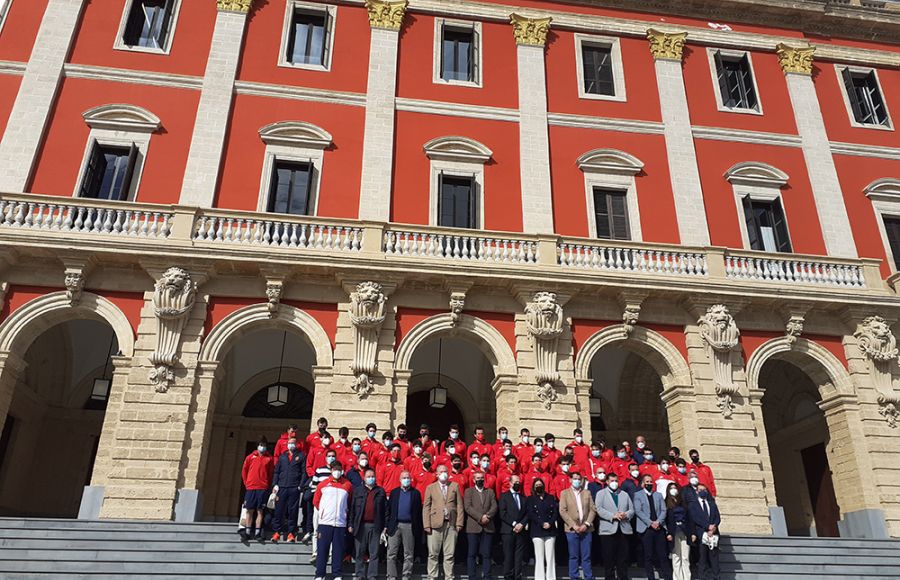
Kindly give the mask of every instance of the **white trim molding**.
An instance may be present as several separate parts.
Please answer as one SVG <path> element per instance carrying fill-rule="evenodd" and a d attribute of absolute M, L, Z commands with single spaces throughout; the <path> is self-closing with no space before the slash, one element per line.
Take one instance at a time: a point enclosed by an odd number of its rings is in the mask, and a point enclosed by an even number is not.
<path fill-rule="evenodd" d="M 325 130 L 313 124 L 301 121 L 282 121 L 267 125 L 259 130 L 260 138 L 267 144 L 310 148 L 315 149 L 324 149 L 329 147 L 334 143 L 331 134 Z"/>
<path fill-rule="evenodd" d="M 132 52 L 140 52 L 161 55 L 169 55 L 172 47 L 179 15 L 182 3 L 182 0 L 174 0 L 168 28 L 163 46 L 157 47 L 130 46 L 124 43 L 124 35 L 132 8 L 136 0 L 126 0 L 119 26 L 113 47 L 114 50 L 118 50 Z"/>
<path fill-rule="evenodd" d="M 848 117 L 851 126 L 855 128 L 871 129 L 883 131 L 893 131 L 894 127 L 889 107 L 883 89 L 883 85 L 880 79 L 878 70 L 872 67 L 858 66 L 838 63 L 834 63 L 835 75 Z M 871 124 L 859 123 L 854 116 L 852 108 L 842 76 L 842 69 L 849 69 L 851 73 L 857 73 L 868 74 L 874 71 L 877 87 L 884 107 L 887 118 L 887 125 Z"/>
<path fill-rule="evenodd" d="M 478 229 L 484 229 L 484 195 L 485 189 L 484 166 L 491 158 L 492 152 L 488 147 L 472 139 L 458 136 L 448 136 L 434 139 L 425 144 L 423 149 L 430 162 L 429 215 L 429 225 L 436 226 L 438 221 L 440 182 L 442 175 L 473 178 L 476 202 L 476 225 Z"/>
<path fill-rule="evenodd" d="M 331 70 L 337 12 L 338 8 L 336 5 L 326 5 L 298 0 L 287 0 L 286 5 L 284 23 L 282 29 L 282 36 L 279 50 L 277 66 L 289 68 L 326 72 Z M 316 13 L 325 14 L 325 44 L 323 56 L 323 64 L 294 63 L 288 60 L 287 53 L 287 47 L 289 46 L 293 17 L 296 12 L 311 14 Z"/>
<path fill-rule="evenodd" d="M 751 53 L 748 51 L 721 49 L 716 47 L 706 47 L 706 51 L 708 59 L 712 83 L 718 111 L 744 114 L 759 115 L 763 114 L 762 102 L 757 83 L 754 64 L 753 66 Z M 746 56 L 750 69 L 750 74 L 753 85 L 754 94 L 756 99 L 756 106 L 753 108 L 729 107 L 725 105 L 718 80 L 718 73 L 715 62 L 715 52 L 720 52 L 722 56 L 729 58 L 742 58 Z"/>
<path fill-rule="evenodd" d="M 483 76 L 482 23 L 478 21 L 461 20 L 436 17 L 435 22 L 433 57 L 433 76 L 432 80 L 434 84 L 461 86 L 477 88 L 483 88 Z M 447 79 L 442 78 L 442 57 L 443 32 L 445 27 L 461 30 L 472 30 L 473 36 L 473 79 L 467 81 Z"/>
<path fill-rule="evenodd" d="M 790 227 L 785 207 L 782 198 L 782 188 L 786 186 L 789 179 L 788 174 L 768 164 L 760 162 L 742 162 L 732 166 L 723 176 L 731 183 L 734 195 L 736 211 L 744 249 L 751 249 L 750 244 L 743 204 L 743 198 L 748 196 L 752 199 L 771 202 L 776 200 L 780 203 L 788 234 L 790 238 Z"/>
<path fill-rule="evenodd" d="M 900 219 L 900 179 L 894 178 L 882 178 L 871 183 L 865 189 L 865 195 L 870 199 L 885 252 L 892 274 L 897 272 L 896 262 L 900 256 L 895 256 L 891 247 L 884 222 L 884 217 Z"/>
<path fill-rule="evenodd" d="M 127 132 L 153 133 L 161 129 L 161 120 L 155 115 L 144 108 L 128 104 L 108 104 L 89 109 L 83 113 L 84 122 L 93 129 L 104 129 Z"/>
<path fill-rule="evenodd" d="M 259 132 L 261 140 L 266 144 L 265 154 L 260 182 L 257 208 L 257 212 L 267 212 L 275 163 L 281 161 L 310 163 L 312 173 L 311 187 L 308 193 L 308 208 L 310 217 L 317 215 L 317 210 L 322 173 L 324 165 L 324 150 L 332 145 L 332 137 L 326 130 L 309 123 L 298 121 L 283 121 L 264 126 Z"/>
<path fill-rule="evenodd" d="M 620 41 L 618 37 L 592 35 L 577 33 L 574 36 L 576 56 L 578 91 L 579 98 L 593 100 L 598 100 L 626 102 L 626 91 L 625 74 L 621 51 Z M 585 88 L 583 50 L 584 45 L 591 46 L 598 46 L 609 48 L 611 53 L 611 62 L 614 84 L 614 95 L 608 95 L 586 93 Z"/>
<path fill-rule="evenodd" d="M 458 136 L 447 136 L 434 139 L 425 144 L 423 148 L 429 159 L 433 160 L 454 161 L 463 163 L 470 162 L 485 164 L 491 157 L 493 153 L 488 147 L 470 138 Z"/>
<path fill-rule="evenodd" d="M 579 157 L 576 163 L 584 175 L 586 202 L 589 234 L 590 238 L 597 238 L 596 211 L 594 200 L 594 187 L 625 191 L 629 231 L 629 240 L 634 241 L 643 241 L 635 177 L 643 170 L 644 163 L 634 156 L 626 152 L 610 149 L 597 149 L 588 152 Z"/>

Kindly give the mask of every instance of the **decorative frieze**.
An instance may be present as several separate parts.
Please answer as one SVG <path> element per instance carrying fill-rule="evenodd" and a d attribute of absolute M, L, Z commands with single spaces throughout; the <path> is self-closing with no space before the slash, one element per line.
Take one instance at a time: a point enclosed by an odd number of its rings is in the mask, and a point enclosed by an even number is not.
<path fill-rule="evenodd" d="M 687 36 L 687 32 L 673 33 L 668 33 L 651 28 L 647 30 L 647 37 L 650 42 L 650 48 L 653 58 L 659 60 L 668 60 L 681 61 L 683 57 L 683 49 Z"/>
<path fill-rule="evenodd" d="M 778 57 L 781 68 L 785 74 L 790 73 L 812 75 L 813 57 L 816 50 L 815 46 L 803 47 L 792 47 L 783 43 L 779 43 L 776 47 L 776 53 Z"/>
<path fill-rule="evenodd" d="M 365 0 L 365 4 L 368 11 L 370 24 L 370 27 L 391 30 L 399 30 L 402 26 L 403 20 L 408 4 L 407 0 L 392 1 L 382 0 Z"/>
<path fill-rule="evenodd" d="M 528 18 L 514 13 L 510 15 L 510 21 L 513 26 L 514 37 L 517 45 L 536 46 L 545 47 L 546 41 L 552 19 L 551 17 L 539 18 Z"/>
<path fill-rule="evenodd" d="M 368 281 L 357 284 L 355 292 L 351 294 L 351 301 L 349 309 L 350 320 L 354 329 L 354 340 L 355 346 L 354 355 L 351 365 L 351 370 L 355 377 L 352 387 L 361 400 L 366 397 L 375 389 L 371 377 L 377 369 L 378 334 L 386 317 L 385 308 L 387 298 L 381 285 L 375 282 Z"/>
<path fill-rule="evenodd" d="M 718 406 L 724 417 L 728 418 L 732 416 L 734 408 L 733 396 L 739 391 L 733 380 L 731 355 L 732 351 L 738 344 L 740 333 L 732 316 L 725 305 L 717 304 L 709 307 L 706 313 L 698 321 L 701 336 L 705 341 L 707 348 L 707 354 L 713 361 L 713 374 L 716 392 L 719 400 Z"/>
<path fill-rule="evenodd" d="M 535 380 L 537 384 L 537 396 L 547 410 L 552 409 L 552 404 L 558 400 L 558 395 L 556 386 L 559 382 L 560 378 L 557 366 L 557 350 L 558 340 L 563 330 L 563 310 L 559 303 L 557 294 L 552 292 L 536 292 L 531 300 L 526 306 L 525 311 L 527 328 L 533 344 L 535 357 Z"/>
<path fill-rule="evenodd" d="M 879 405 L 879 412 L 885 419 L 891 428 L 896 428 L 900 419 L 900 396 L 895 391 L 893 387 L 892 369 L 898 356 L 898 350 L 896 338 L 891 331 L 889 323 L 880 316 L 869 316 L 859 324 L 854 334 L 860 351 L 870 362 L 874 383 L 877 393 L 877 401 Z"/>
<path fill-rule="evenodd" d="M 158 324 L 156 349 L 148 358 L 154 367 L 149 374 L 149 380 L 155 387 L 157 392 L 164 393 L 175 380 L 174 366 L 178 360 L 179 349 L 182 332 L 195 302 L 197 287 L 187 270 L 177 267 L 169 267 L 156 283 L 152 300 Z"/>
<path fill-rule="evenodd" d="M 236 12 L 243 13 L 248 14 L 254 0 L 217 0 L 217 9 L 221 11 Z"/>

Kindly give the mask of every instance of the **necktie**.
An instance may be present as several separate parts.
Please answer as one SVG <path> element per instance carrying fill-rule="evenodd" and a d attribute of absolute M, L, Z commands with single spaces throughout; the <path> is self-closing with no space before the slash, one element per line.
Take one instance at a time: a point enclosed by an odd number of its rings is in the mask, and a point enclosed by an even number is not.
<path fill-rule="evenodd" d="M 648 494 L 648 497 L 650 509 L 650 517 L 651 521 L 657 521 L 657 512 L 655 506 L 654 498 L 652 494 Z"/>
<path fill-rule="evenodd" d="M 517 509 L 521 509 L 521 507 L 519 497 L 517 493 L 514 493 L 513 495 L 515 502 L 517 506 Z"/>
<path fill-rule="evenodd" d="M 708 518 L 710 514 L 708 505 L 706 501 L 707 500 L 701 500 L 704 511 L 707 517 Z"/>

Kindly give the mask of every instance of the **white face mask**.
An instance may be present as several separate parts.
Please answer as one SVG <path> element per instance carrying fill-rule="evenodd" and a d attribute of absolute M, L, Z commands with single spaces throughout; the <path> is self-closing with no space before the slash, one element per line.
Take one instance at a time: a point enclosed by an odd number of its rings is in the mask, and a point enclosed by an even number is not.
<path fill-rule="evenodd" d="M 369 464 L 368 463 L 367 459 L 360 459 L 358 462 L 360 467 L 365 467 Z"/>
<path fill-rule="evenodd" d="M 343 474 L 344 473 L 340 470 L 334 470 L 331 472 L 334 479 L 340 479 Z"/>
<path fill-rule="evenodd" d="M 543 448 L 543 446 L 541 445 L 535 445 L 534 448 L 536 454 L 540 454 L 542 452 Z"/>
<path fill-rule="evenodd" d="M 326 456 L 326 463 L 329 465 L 335 461 L 335 456 Z"/>
<path fill-rule="evenodd" d="M 600 481 L 602 481 L 606 479 L 606 474 L 604 473 L 599 473 L 596 475 L 596 479 Z"/>
<path fill-rule="evenodd" d="M 322 445 L 326 447 L 331 444 L 329 443 L 331 442 L 329 438 L 322 438 L 321 441 Z"/>
<path fill-rule="evenodd" d="M 631 476 L 636 479 L 639 475 L 639 470 L 634 470 L 630 471 Z"/>
<path fill-rule="evenodd" d="M 503 455 L 505 456 L 509 456 L 510 452 L 510 450 L 508 449 L 504 449 Z"/>
<path fill-rule="evenodd" d="M 459 433 L 457 432 L 450 432 L 450 438 L 456 440 L 454 439 L 458 439 L 459 435 Z"/>
<path fill-rule="evenodd" d="M 660 464 L 660 470 L 663 472 L 668 472 L 669 468 L 669 464 L 667 463 L 664 463 Z"/>
<path fill-rule="evenodd" d="M 368 431 L 367 434 L 370 439 L 374 439 L 376 434 L 376 432 L 374 431 Z"/>
<path fill-rule="evenodd" d="M 508 439 L 508 433 L 504 432 L 501 432 L 499 436 L 501 441 L 504 441 Z"/>
<path fill-rule="evenodd" d="M 699 483 L 699 479 L 695 477 L 693 477 L 689 479 L 689 481 L 690 485 L 695 486 L 697 486 Z"/>
<path fill-rule="evenodd" d="M 487 469 L 489 468 L 490 464 L 489 460 L 484 460 L 480 462 L 481 467 L 486 470 Z"/>
<path fill-rule="evenodd" d="M 617 483 L 619 482 L 613 481 L 608 484 L 608 486 L 609 488 L 614 491 L 618 488 L 619 484 Z"/>
<path fill-rule="evenodd" d="M 287 446 L 288 450 L 292 452 L 296 450 L 296 444 L 294 443 L 289 443 Z"/>
<path fill-rule="evenodd" d="M 447 482 L 449 478 L 449 474 L 446 472 L 442 472 L 442 473 L 438 475 L 438 478 L 441 483 L 445 483 Z"/>
<path fill-rule="evenodd" d="M 555 447 L 555 441 L 551 440 L 548 440 L 547 443 L 547 447 L 551 449 L 554 449 Z"/>
<path fill-rule="evenodd" d="M 561 465 L 561 469 L 564 473 L 568 473 L 570 469 L 570 466 L 567 464 L 563 464 Z"/>
<path fill-rule="evenodd" d="M 414 447 L 414 454 L 417 455 L 421 455 L 422 453 L 422 448 L 420 447 Z"/>
<path fill-rule="evenodd" d="M 577 444 L 581 444 L 583 441 L 583 437 L 581 436 L 577 436 L 575 437 L 575 441 Z"/>
<path fill-rule="evenodd" d="M 340 441 L 343 445 L 346 445 L 348 440 L 346 437 L 342 437 L 341 436 Z"/>
<path fill-rule="evenodd" d="M 447 451 L 448 455 L 453 455 L 455 452 L 455 448 L 453 447 L 447 447 Z"/>
<path fill-rule="evenodd" d="M 644 449 L 646 445 L 646 443 L 642 441 L 638 442 L 637 441 L 637 445 L 638 449 Z"/>
<path fill-rule="evenodd" d="M 257 447 L 259 453 L 263 453 L 266 452 L 267 448 L 267 447 L 263 445 L 259 445 L 258 448 Z"/>
<path fill-rule="evenodd" d="M 671 488 L 669 491 L 669 495 L 673 497 L 674 497 L 678 496 L 678 492 L 679 493 L 677 488 Z"/>
<path fill-rule="evenodd" d="M 523 436 L 522 437 L 522 441 L 524 444 L 528 444 L 531 436 L 525 435 Z"/>

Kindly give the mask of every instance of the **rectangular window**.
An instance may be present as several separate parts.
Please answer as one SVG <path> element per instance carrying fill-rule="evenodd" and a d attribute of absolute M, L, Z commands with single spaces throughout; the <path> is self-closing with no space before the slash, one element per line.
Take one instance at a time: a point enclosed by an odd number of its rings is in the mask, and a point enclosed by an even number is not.
<path fill-rule="evenodd" d="M 474 29 L 460 28 L 445 26 L 442 29 L 441 56 L 441 76 L 442 80 L 476 82 L 475 72 L 476 60 L 475 46 L 476 36 Z"/>
<path fill-rule="evenodd" d="M 595 218 L 597 237 L 601 239 L 622 240 L 630 240 L 630 233 L 626 197 L 626 191 L 594 187 L 593 191 Z"/>
<path fill-rule="evenodd" d="M 722 102 L 725 107 L 758 110 L 758 103 L 749 59 L 746 54 L 739 56 L 724 55 L 717 50 L 714 56 L 717 76 Z"/>
<path fill-rule="evenodd" d="M 584 79 L 584 92 L 587 94 L 615 96 L 615 86 L 612 57 L 612 47 L 594 45 L 582 43 L 582 56 Z"/>
<path fill-rule="evenodd" d="M 126 46 L 152 48 L 161 50 L 165 49 L 168 34 L 174 8 L 175 0 L 133 0 L 123 36 L 123 41 Z"/>
<path fill-rule="evenodd" d="M 94 143 L 85 171 L 81 186 L 80 197 L 98 199 L 121 201 L 128 199 L 130 189 L 138 154 L 138 148 L 133 143 L 130 147 L 116 146 L 108 146 Z"/>
<path fill-rule="evenodd" d="M 746 223 L 748 238 L 751 249 L 769 252 L 791 252 L 791 246 L 783 210 L 779 199 L 769 201 L 755 200 L 748 196 L 742 199 Z"/>
<path fill-rule="evenodd" d="M 321 66 L 325 66 L 328 43 L 328 22 L 329 14 L 325 12 L 312 12 L 295 9 L 291 20 L 288 41 L 286 59 L 293 64 L 305 64 Z"/>
<path fill-rule="evenodd" d="M 276 161 L 274 165 L 267 208 L 268 212 L 298 215 L 310 215 L 310 203 L 314 170 L 311 162 L 298 162 Z"/>
<path fill-rule="evenodd" d="M 841 73 L 852 112 L 857 123 L 868 125 L 874 125 L 889 126 L 889 120 L 886 108 L 880 90 L 875 71 L 862 72 L 852 71 L 848 68 L 844 68 Z"/>
<path fill-rule="evenodd" d="M 476 214 L 476 203 L 475 196 L 476 186 L 474 177 L 449 176 L 441 174 L 439 178 L 438 225 L 444 227 L 477 229 Z"/>
<path fill-rule="evenodd" d="M 894 217 L 889 217 L 885 216 L 883 220 L 891 251 L 893 255 L 896 269 L 900 272 L 900 218 Z"/>

